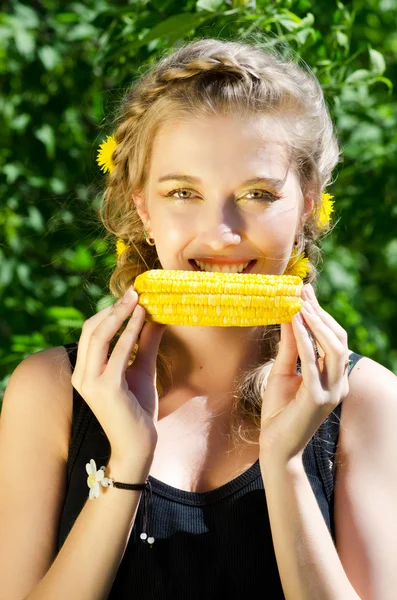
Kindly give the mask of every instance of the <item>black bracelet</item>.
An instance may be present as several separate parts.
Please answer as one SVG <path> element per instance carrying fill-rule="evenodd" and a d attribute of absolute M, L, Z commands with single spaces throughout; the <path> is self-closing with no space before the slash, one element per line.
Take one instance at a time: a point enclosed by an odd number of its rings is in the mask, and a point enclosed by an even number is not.
<path fill-rule="evenodd" d="M 107 478 L 110 480 L 109 485 L 109 487 L 115 487 L 120 489 L 135 490 L 144 490 L 147 484 L 148 484 L 148 480 L 143 484 L 129 484 L 125 483 L 117 482 L 112 478 Z"/>
<path fill-rule="evenodd" d="M 91 459 L 89 463 L 86 464 L 86 470 L 88 475 L 87 484 L 90 489 L 89 497 L 91 500 L 99 497 L 101 487 L 115 487 L 120 489 L 133 490 L 144 490 L 143 499 L 144 504 L 143 525 L 143 531 L 140 535 L 140 539 L 148 542 L 151 548 L 155 540 L 153 536 L 149 534 L 150 528 L 150 521 L 152 505 L 152 490 L 150 482 L 148 478 L 145 483 L 139 484 L 132 484 L 117 482 L 112 477 L 105 477 L 106 466 L 103 466 L 97 471 L 95 460 Z M 147 498 L 146 492 L 149 491 L 149 498 Z M 104 473 L 99 473 L 100 470 Z"/>

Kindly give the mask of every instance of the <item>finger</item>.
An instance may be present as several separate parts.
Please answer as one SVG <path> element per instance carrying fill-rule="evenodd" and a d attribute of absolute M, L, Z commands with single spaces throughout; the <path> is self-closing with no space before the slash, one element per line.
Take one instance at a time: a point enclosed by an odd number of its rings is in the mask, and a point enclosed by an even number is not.
<path fill-rule="evenodd" d="M 326 374 L 328 381 L 328 386 L 332 386 L 339 381 L 344 368 L 345 357 L 347 351 L 344 346 L 333 331 L 315 312 L 313 307 L 306 301 L 301 309 L 302 314 L 306 322 L 310 328 L 314 336 L 319 342 L 325 353 L 323 358 Z"/>
<path fill-rule="evenodd" d="M 82 330 L 77 346 L 77 351 L 76 362 L 72 377 L 72 382 L 75 388 L 80 388 L 84 375 L 86 367 L 86 362 L 91 335 L 96 328 L 107 316 L 114 308 L 112 305 L 106 307 L 85 321 Z"/>
<path fill-rule="evenodd" d="M 298 352 L 300 357 L 302 377 L 306 383 L 316 381 L 318 381 L 321 376 L 316 353 L 301 314 L 299 313 L 292 318 L 292 325 L 294 330 Z"/>
<path fill-rule="evenodd" d="M 335 334 L 338 338 L 346 347 L 346 352 L 348 352 L 348 338 L 347 333 L 335 319 L 327 312 L 322 308 L 318 301 L 313 288 L 310 283 L 305 286 L 305 299 L 309 300 L 313 307 L 315 311 L 328 326 Z"/>
<path fill-rule="evenodd" d="M 134 291 L 132 295 L 128 296 L 127 294 L 117 302 L 113 306 L 92 332 L 89 338 L 84 376 L 84 379 L 94 380 L 102 375 L 108 363 L 109 346 L 111 341 L 121 327 L 123 323 L 131 314 L 136 307 L 138 298 L 138 294 Z M 126 299 L 126 304 L 121 301 Z M 133 321 L 137 325 L 137 319 Z"/>
<path fill-rule="evenodd" d="M 125 376 L 125 373 L 135 345 L 144 325 L 146 313 L 145 308 L 137 303 L 127 323 L 125 328 L 114 347 L 106 366 L 106 373 L 111 380 L 121 384 Z M 137 362 L 135 358 L 134 363 Z"/>
<path fill-rule="evenodd" d="M 134 362 L 135 367 L 141 371 L 146 373 L 154 380 L 156 373 L 156 366 L 159 347 L 162 337 L 167 325 L 148 321 L 145 323 L 140 336 L 138 352 Z"/>
<path fill-rule="evenodd" d="M 272 370 L 272 374 L 287 375 L 296 374 L 296 370 L 298 354 L 298 350 L 294 333 L 293 328 L 291 323 L 281 323 L 280 328 L 280 341 L 279 348 Z"/>

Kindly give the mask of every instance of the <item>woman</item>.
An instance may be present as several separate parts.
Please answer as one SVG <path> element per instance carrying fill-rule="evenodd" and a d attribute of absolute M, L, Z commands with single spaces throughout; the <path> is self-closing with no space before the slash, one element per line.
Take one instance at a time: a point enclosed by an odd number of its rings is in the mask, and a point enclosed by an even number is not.
<path fill-rule="evenodd" d="M 337 141 L 319 83 L 314 76 L 275 54 L 247 44 L 204 39 L 187 44 L 158 62 L 130 88 L 122 104 L 113 137 L 102 148 L 101 163 L 108 176 L 100 213 L 106 229 L 118 237 L 119 261 L 110 281 L 111 292 L 121 300 L 85 321 L 79 342 L 37 353 L 20 363 L 9 382 L 3 407 L 0 476 L 9 483 L 1 498 L 1 547 L 11 554 L 11 567 L 0 560 L 1 577 L 8 598 L 200 598 L 260 596 L 293 599 L 391 600 L 395 587 L 397 468 L 393 461 L 396 377 L 381 365 L 348 349 L 346 330 L 319 306 L 314 289 L 319 249 L 315 242 L 329 229 L 324 192 L 339 157 Z M 133 288 L 136 276 L 149 269 L 210 270 L 228 265 L 245 272 L 280 275 L 297 265 L 308 268 L 302 293 L 304 307 L 291 323 L 264 327 L 193 327 L 149 322 Z M 15 476 L 18 465 L 33 466 L 40 479 L 32 484 Z M 108 489 L 112 479 L 128 489 Z M 28 498 L 21 522 L 21 495 Z"/>

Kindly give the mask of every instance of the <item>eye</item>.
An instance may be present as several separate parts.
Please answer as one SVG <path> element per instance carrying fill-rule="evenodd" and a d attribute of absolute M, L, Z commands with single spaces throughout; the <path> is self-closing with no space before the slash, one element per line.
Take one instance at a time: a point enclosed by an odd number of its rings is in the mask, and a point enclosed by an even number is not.
<path fill-rule="evenodd" d="M 186 188 L 176 188 L 178 189 L 171 190 L 171 191 L 167 193 L 165 197 L 171 197 L 175 194 L 178 193 L 186 193 L 190 194 L 194 193 L 190 190 Z M 186 200 L 190 200 L 190 198 L 185 198 L 175 198 L 175 200 L 182 202 Z"/>
<path fill-rule="evenodd" d="M 250 200 L 261 202 L 273 202 L 281 197 L 281 195 L 276 195 L 268 191 L 260 189 L 255 190 L 250 190 L 246 195 L 257 194 L 262 194 L 262 197 L 251 198 Z M 190 194 L 194 193 L 190 189 L 186 188 L 178 188 L 174 189 L 167 193 L 165 197 L 171 197 L 175 194 L 185 193 Z M 191 197 L 186 197 L 182 198 L 175 198 L 176 201 L 183 202 L 191 199 Z"/>
<path fill-rule="evenodd" d="M 250 190 L 247 194 L 247 195 L 254 194 L 262 194 L 262 197 L 260 197 L 252 198 L 252 200 L 261 202 L 264 201 L 268 201 L 272 202 L 278 199 L 280 197 L 268 191 L 260 189 L 256 189 L 258 190 Z"/>

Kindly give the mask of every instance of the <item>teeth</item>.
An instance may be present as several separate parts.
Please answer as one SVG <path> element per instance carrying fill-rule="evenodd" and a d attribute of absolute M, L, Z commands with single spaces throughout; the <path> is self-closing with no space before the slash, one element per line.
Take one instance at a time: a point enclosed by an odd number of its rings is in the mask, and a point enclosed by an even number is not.
<path fill-rule="evenodd" d="M 251 261 L 249 261 L 246 263 L 229 266 L 223 265 L 225 266 L 216 265 L 208 264 L 210 263 L 201 262 L 194 260 L 195 264 L 203 271 L 217 272 L 232 273 L 240 273 L 249 265 Z"/>

